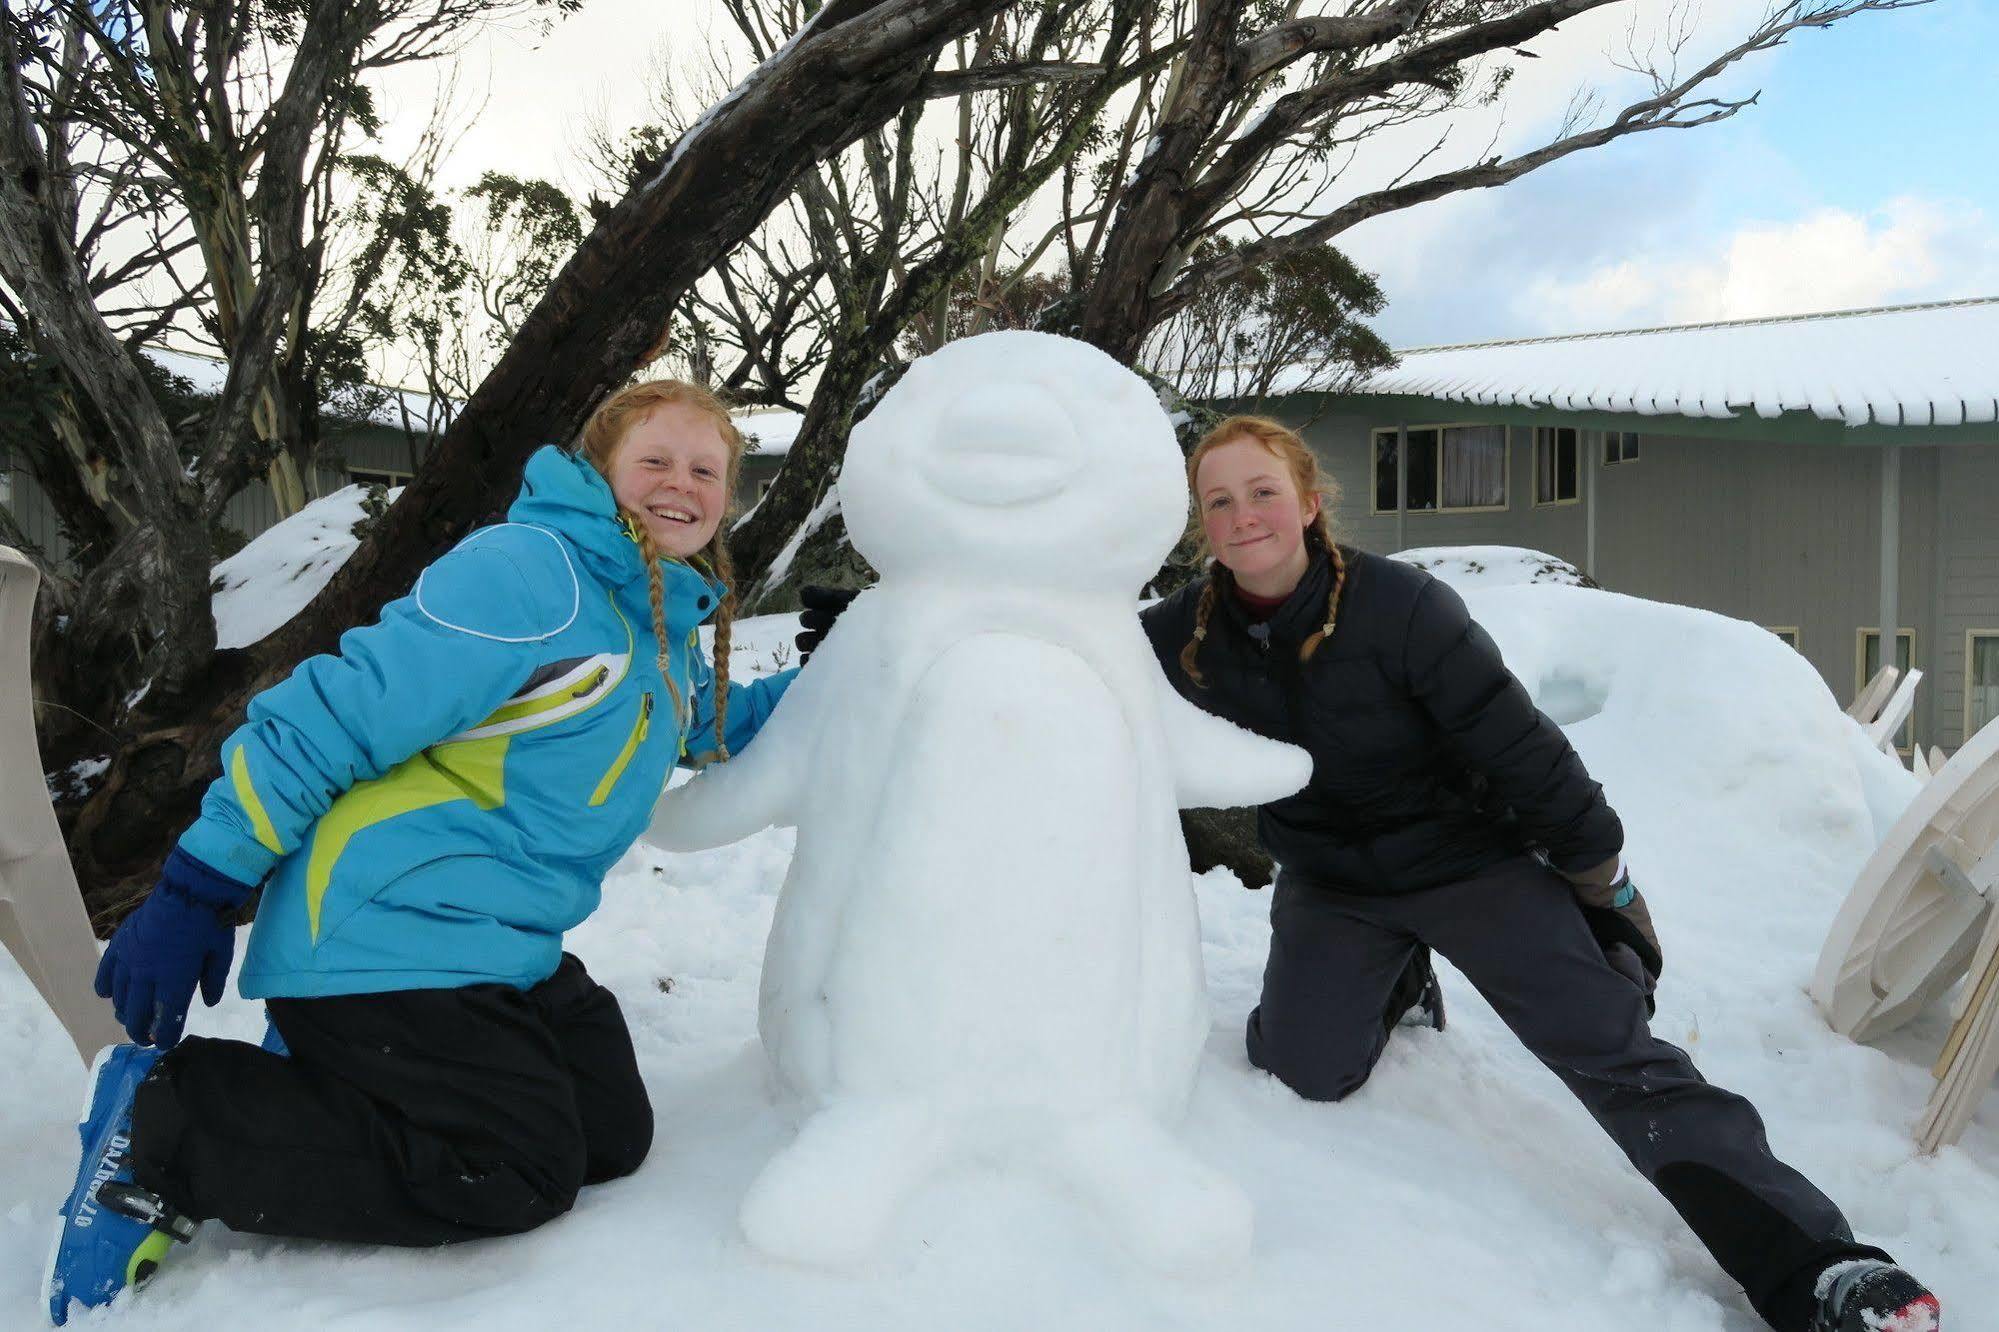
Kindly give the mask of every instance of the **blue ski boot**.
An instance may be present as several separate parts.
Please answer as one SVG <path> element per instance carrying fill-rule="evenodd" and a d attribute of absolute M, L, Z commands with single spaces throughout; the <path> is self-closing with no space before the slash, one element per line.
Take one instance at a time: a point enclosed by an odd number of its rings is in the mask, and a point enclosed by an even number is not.
<path fill-rule="evenodd" d="M 131 1110 L 137 1089 L 163 1052 L 122 1043 L 102 1050 L 92 1066 L 87 1100 L 79 1124 L 82 1154 L 76 1182 L 64 1204 L 44 1287 L 50 1320 L 59 1327 L 66 1322 L 71 1300 L 92 1307 L 109 1303 L 123 1289 L 147 1281 L 174 1243 L 190 1240 L 199 1224 L 177 1214 L 156 1197 L 133 1183 L 130 1165 Z"/>

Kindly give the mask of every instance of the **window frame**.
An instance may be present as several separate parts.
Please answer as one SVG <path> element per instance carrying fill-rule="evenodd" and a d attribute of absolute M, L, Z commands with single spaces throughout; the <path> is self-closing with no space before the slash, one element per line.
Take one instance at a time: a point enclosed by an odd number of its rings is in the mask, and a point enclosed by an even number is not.
<path fill-rule="evenodd" d="M 1856 628 L 1855 678 L 1854 695 L 1864 688 L 1870 677 L 1866 671 L 1865 648 L 1869 634 L 1879 635 L 1879 626 L 1862 626 Z M 1909 642 L 1909 665 L 1904 671 L 1920 669 L 1916 631 L 1912 627 L 1896 629 L 1897 643 L 1905 636 Z M 1910 742 L 1907 746 L 1897 744 L 1897 753 L 1911 755 L 1914 746 L 1919 743 L 1916 731 L 1916 713 L 1913 709 L 1905 724 Z M 1902 682 L 1898 679 L 1897 688 Z"/>
<path fill-rule="evenodd" d="M 1963 679 L 1962 709 L 1960 716 L 1960 745 L 1968 743 L 1977 732 L 1970 726 L 1975 643 L 1981 639 L 1989 639 L 1999 644 L 1999 627 L 1989 628 L 1971 628 L 1966 630 L 1965 641 L 1965 652 L 1962 669 Z M 1977 729 L 1999 722 L 1998 710 Z"/>
<path fill-rule="evenodd" d="M 1398 492 L 1399 508 L 1383 509 L 1378 507 L 1381 459 L 1376 437 L 1383 435 L 1392 437 L 1399 432 L 1397 426 L 1371 428 L 1368 437 L 1370 464 L 1370 516 L 1393 517 L 1402 512 L 1414 517 L 1447 514 L 1472 514 L 1510 511 L 1512 426 L 1492 421 L 1452 421 L 1432 423 L 1410 424 L 1400 428 L 1410 433 L 1433 430 L 1436 435 L 1435 473 L 1438 487 L 1438 503 L 1436 507 L 1418 510 L 1406 507 L 1407 495 Z M 1502 500 L 1496 505 L 1448 506 L 1442 503 L 1444 431 L 1452 429 L 1494 428 L 1502 430 Z"/>
<path fill-rule="evenodd" d="M 1554 508 L 1581 504 L 1584 491 L 1585 446 L 1583 440 L 1585 432 L 1580 426 L 1534 426 L 1534 442 L 1533 475 L 1534 493 L 1533 508 Z M 1541 470 L 1539 465 L 1542 435 L 1547 431 L 1552 441 L 1556 431 L 1568 430 L 1575 435 L 1575 460 L 1574 495 L 1566 499 L 1559 498 L 1547 500 L 1540 499 L 1539 485 Z"/>
<path fill-rule="evenodd" d="M 1613 431 L 1607 430 L 1602 432 L 1604 439 L 1605 450 L 1603 458 L 1603 466 L 1618 466 L 1635 464 L 1641 460 L 1640 443 L 1640 431 Z M 1610 456 L 1610 446 L 1613 439 L 1629 442 L 1630 450 L 1629 455 L 1614 457 Z M 1620 455 L 1624 452 L 1620 444 Z"/>
<path fill-rule="evenodd" d="M 1777 637 L 1794 651 L 1801 651 L 1800 640 L 1800 626 L 1794 625 L 1764 625 L 1763 628 Z"/>
<path fill-rule="evenodd" d="M 365 485 L 378 484 L 374 481 L 362 481 L 357 478 L 357 473 L 371 477 L 389 478 L 381 483 L 387 488 L 409 485 L 413 479 L 413 473 L 385 467 L 356 467 L 350 464 L 346 469 L 348 485 Z"/>

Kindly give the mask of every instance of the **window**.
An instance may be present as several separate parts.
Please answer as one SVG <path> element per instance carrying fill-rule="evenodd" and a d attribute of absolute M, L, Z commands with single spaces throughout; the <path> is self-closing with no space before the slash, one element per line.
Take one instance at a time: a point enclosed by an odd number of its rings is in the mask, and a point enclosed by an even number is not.
<path fill-rule="evenodd" d="M 1606 465 L 1636 462 L 1639 457 L 1639 435 L 1635 432 L 1610 431 L 1605 433 L 1604 461 Z"/>
<path fill-rule="evenodd" d="M 1409 447 L 1406 511 L 1437 512 L 1501 509 L 1506 508 L 1507 427 L 1495 425 L 1449 425 L 1410 428 L 1405 432 Z M 1393 428 L 1374 431 L 1374 513 L 1393 513 L 1403 506 L 1397 503 L 1397 433 Z"/>
<path fill-rule="evenodd" d="M 1768 631 L 1794 650 L 1799 649 L 1799 631 L 1797 627 L 1765 626 Z"/>
<path fill-rule="evenodd" d="M 1966 742 L 1987 723 L 1999 717 L 1999 631 L 1971 631 L 1967 637 L 1966 669 L 1967 685 L 1963 738 Z"/>
<path fill-rule="evenodd" d="M 1864 628 L 1859 631 L 1860 649 L 1858 656 L 1859 671 L 1855 686 L 1856 694 L 1880 670 L 1880 634 L 1876 628 Z M 1914 630 L 1904 628 L 1897 631 L 1896 666 L 1905 677 L 1913 662 L 1915 642 Z M 1913 714 L 1911 720 L 1898 731 L 1895 738 L 1896 748 L 1907 753 L 1912 745 Z"/>
<path fill-rule="evenodd" d="M 348 473 L 350 484 L 366 485 L 380 485 L 391 488 L 407 485 L 411 479 L 410 473 L 379 469 L 350 469 Z"/>
<path fill-rule="evenodd" d="M 1569 427 L 1536 427 L 1535 432 L 1536 505 L 1544 505 L 1576 502 L 1579 496 L 1580 456 L 1577 430 Z"/>

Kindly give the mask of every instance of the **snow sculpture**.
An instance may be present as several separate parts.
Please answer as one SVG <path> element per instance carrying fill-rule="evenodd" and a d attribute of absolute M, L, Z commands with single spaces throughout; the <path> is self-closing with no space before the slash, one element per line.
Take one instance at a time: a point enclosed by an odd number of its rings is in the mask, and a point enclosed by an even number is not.
<path fill-rule="evenodd" d="M 33 564 L 11 548 L 0 545 L 0 940 L 62 1022 L 86 1063 L 102 1046 L 124 1039 L 107 1002 L 96 997 L 90 985 L 98 962 L 95 943 L 45 786 L 31 714 L 31 682 L 28 653 L 32 612 L 39 576 Z"/>
<path fill-rule="evenodd" d="M 674 850 L 719 845 L 773 824 L 798 827 L 797 848 L 773 923 L 762 974 L 759 1033 L 781 1081 L 810 1111 L 798 1138 L 769 1163 L 743 1200 L 741 1225 L 758 1248 L 797 1261 L 841 1265 L 866 1255 L 910 1193 L 932 1173 L 968 1156 L 1039 1171 L 1089 1200 L 1140 1259 L 1176 1270 L 1227 1264 L 1248 1249 L 1250 1206 L 1235 1185 L 1189 1156 L 1163 1125 L 1182 1110 L 1208 1029 L 1195 902 L 1175 807 L 1251 805 L 1292 793 L 1310 777 L 1310 757 L 1201 713 L 1170 690 L 1135 619 L 1135 594 L 1184 530 L 1187 508 L 1182 462 L 1169 421 L 1145 383 L 1094 348 L 1050 335 L 1008 331 L 960 341 L 918 362 L 853 435 L 839 486 L 850 537 L 882 577 L 847 609 L 752 747 L 662 798 L 651 839 Z"/>
<path fill-rule="evenodd" d="M 1811 993 L 1834 1029 L 1856 1040 L 1870 1040 L 1901 1025 L 1954 984 L 1972 961 L 1984 925 L 1999 900 L 1999 726 L 1988 726 L 1972 738 L 1925 784 L 1865 865 L 1833 924 L 1812 981 Z M 1976 998 L 1977 977 L 1966 1000 Z"/>

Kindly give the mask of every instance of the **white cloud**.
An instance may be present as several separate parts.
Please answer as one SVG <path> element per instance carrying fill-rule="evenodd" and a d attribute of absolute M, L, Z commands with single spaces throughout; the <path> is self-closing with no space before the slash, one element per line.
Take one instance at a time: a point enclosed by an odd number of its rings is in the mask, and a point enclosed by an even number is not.
<path fill-rule="evenodd" d="M 1710 244 L 1696 248 L 1663 248 L 1602 263 L 1571 276 L 1544 273 L 1527 284 L 1522 297 L 1543 322 L 1569 330 L 1780 315 L 1925 300 L 1999 294 L 1999 233 L 1980 210 L 1947 201 L 1901 196 L 1866 214 L 1834 208 L 1821 208 L 1791 221 L 1752 221 Z"/>

